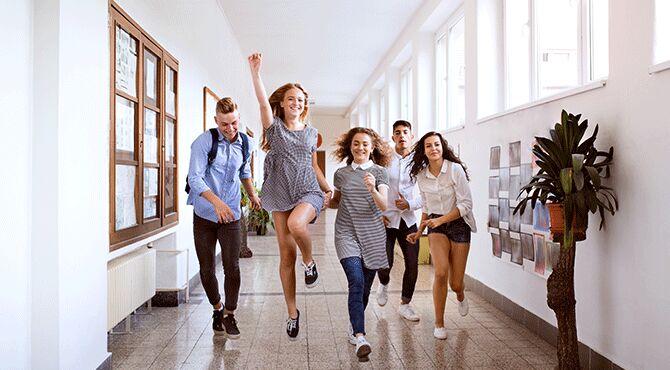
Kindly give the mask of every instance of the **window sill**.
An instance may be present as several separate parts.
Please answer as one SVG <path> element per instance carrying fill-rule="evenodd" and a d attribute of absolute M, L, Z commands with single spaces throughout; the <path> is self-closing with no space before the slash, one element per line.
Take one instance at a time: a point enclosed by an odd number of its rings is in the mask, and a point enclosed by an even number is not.
<path fill-rule="evenodd" d="M 119 243 L 121 246 L 109 252 L 108 257 L 108 262 L 115 258 L 122 256 L 150 243 L 167 235 L 176 232 L 176 227 L 178 226 L 178 222 L 155 230 L 153 232 L 140 236 L 140 240 L 135 241 L 126 245 L 122 245 L 125 243 Z"/>
<path fill-rule="evenodd" d="M 446 134 L 457 131 L 463 130 L 465 127 L 465 125 L 456 125 L 458 126 L 451 127 L 443 130 L 442 133 Z"/>
<path fill-rule="evenodd" d="M 649 69 L 649 73 L 650 75 L 658 73 L 670 69 L 670 60 L 664 62 L 658 63 L 650 66 Z"/>
<path fill-rule="evenodd" d="M 476 124 L 480 124 L 486 122 L 514 113 L 527 109 L 535 107 L 568 97 L 580 94 L 589 91 L 601 88 L 606 85 L 607 80 L 605 77 L 604 79 L 596 80 L 584 85 L 553 95 L 531 102 L 488 116 L 481 118 L 476 121 Z"/>

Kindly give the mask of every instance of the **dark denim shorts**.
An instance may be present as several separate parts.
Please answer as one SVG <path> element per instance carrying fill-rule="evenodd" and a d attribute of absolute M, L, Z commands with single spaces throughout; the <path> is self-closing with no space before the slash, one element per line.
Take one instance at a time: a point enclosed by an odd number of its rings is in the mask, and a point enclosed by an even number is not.
<path fill-rule="evenodd" d="M 435 233 L 440 233 L 446 235 L 450 241 L 461 243 L 470 243 L 471 239 L 471 228 L 467 224 L 462 217 L 461 217 L 453 221 L 445 223 L 441 225 L 436 228 L 428 228 L 428 234 Z M 443 215 L 435 214 L 430 214 L 429 217 L 431 219 L 440 217 Z"/>

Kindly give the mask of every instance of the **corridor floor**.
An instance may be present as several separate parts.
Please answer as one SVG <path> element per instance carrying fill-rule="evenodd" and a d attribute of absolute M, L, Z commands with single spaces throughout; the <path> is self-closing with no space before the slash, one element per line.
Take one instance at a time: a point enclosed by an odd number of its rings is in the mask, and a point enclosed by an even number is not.
<path fill-rule="evenodd" d="M 306 289 L 302 281 L 302 271 L 297 264 L 298 306 L 301 312 L 300 333 L 297 341 L 289 341 L 285 331 L 286 310 L 278 273 L 279 256 L 274 233 L 267 236 L 249 236 L 249 244 L 255 254 L 252 258 L 240 260 L 242 283 L 236 316 L 241 333 L 240 340 L 228 340 L 221 336 L 214 336 L 211 327 L 212 310 L 200 286 L 191 293 L 191 301 L 174 308 L 154 308 L 148 315 L 132 315 L 132 334 L 108 335 L 108 348 L 112 355 L 113 369 L 339 369 L 360 368 L 393 369 L 553 369 L 556 365 L 555 349 L 544 341 L 471 292 L 466 292 L 470 305 L 469 315 L 463 318 L 458 314 L 454 292 L 449 292 L 445 322 L 448 332 L 447 340 L 437 340 L 433 337 L 432 266 L 421 265 L 413 305 L 421 317 L 420 322 L 408 322 L 397 314 L 403 265 L 402 254 L 396 250 L 388 303 L 382 307 L 377 304 L 375 293 L 378 282 L 374 283 L 366 315 L 366 332 L 373 349 L 368 362 L 359 362 L 347 338 L 348 319 L 346 278 L 336 256 L 333 243 L 334 210 L 327 210 L 311 228 L 314 242 L 314 255 L 319 267 L 320 285 L 313 289 Z M 219 265 L 218 279 L 222 288 L 222 271 Z"/>

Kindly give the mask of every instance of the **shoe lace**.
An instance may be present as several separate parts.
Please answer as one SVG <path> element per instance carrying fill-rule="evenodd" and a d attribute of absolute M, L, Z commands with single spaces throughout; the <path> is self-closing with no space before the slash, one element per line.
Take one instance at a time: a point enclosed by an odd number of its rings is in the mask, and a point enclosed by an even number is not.
<path fill-rule="evenodd" d="M 306 276 L 314 276 L 315 270 L 315 263 L 313 262 L 308 266 L 303 263 L 303 264 L 305 271 Z"/>
<path fill-rule="evenodd" d="M 297 326 L 297 319 L 290 319 L 288 320 L 287 321 L 287 330 L 290 331 L 294 330 Z"/>

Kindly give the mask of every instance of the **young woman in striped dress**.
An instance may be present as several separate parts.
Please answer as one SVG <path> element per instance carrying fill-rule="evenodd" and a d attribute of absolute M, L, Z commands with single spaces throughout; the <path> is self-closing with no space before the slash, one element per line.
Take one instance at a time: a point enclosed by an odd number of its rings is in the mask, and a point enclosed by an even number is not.
<path fill-rule="evenodd" d="M 388 175 L 385 167 L 391 162 L 391 150 L 387 143 L 374 131 L 367 128 L 357 127 L 351 129 L 337 140 L 333 154 L 334 158 L 340 161 L 346 160 L 347 166 L 337 170 L 334 176 L 335 191 L 329 207 L 338 209 L 335 225 L 335 245 L 337 254 L 348 280 L 348 308 L 351 326 L 350 343 L 356 345 L 356 353 L 361 361 L 367 360 L 372 348 L 365 337 L 364 312 L 368 302 L 371 286 L 377 270 L 388 267 L 385 242 L 386 234 L 381 214 L 387 207 Z"/>

